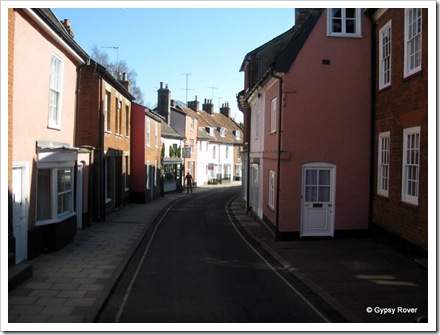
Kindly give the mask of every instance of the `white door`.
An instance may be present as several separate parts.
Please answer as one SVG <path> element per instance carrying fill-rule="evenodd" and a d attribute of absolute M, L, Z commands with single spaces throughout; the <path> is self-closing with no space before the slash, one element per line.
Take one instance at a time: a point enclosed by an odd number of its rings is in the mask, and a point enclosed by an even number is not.
<path fill-rule="evenodd" d="M 331 164 L 321 163 L 312 163 L 303 166 L 302 175 L 302 209 L 301 236 L 333 236 L 334 232 L 335 186 L 335 166 Z"/>
<path fill-rule="evenodd" d="M 27 224 L 27 198 L 25 184 L 26 168 L 22 166 L 13 167 L 13 195 L 12 193 L 13 201 L 13 234 L 15 238 L 15 261 L 16 265 L 27 258 L 27 231 L 28 233 Z"/>

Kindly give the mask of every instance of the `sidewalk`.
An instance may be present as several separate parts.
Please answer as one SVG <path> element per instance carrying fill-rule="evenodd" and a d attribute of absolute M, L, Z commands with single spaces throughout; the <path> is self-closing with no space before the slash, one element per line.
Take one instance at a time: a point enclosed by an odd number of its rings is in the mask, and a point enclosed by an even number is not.
<path fill-rule="evenodd" d="M 33 277 L 27 280 L 9 293 L 8 307 L 9 323 L 89 323 L 93 321 L 134 251 L 150 225 L 166 206 L 175 200 L 188 195 L 184 193 L 167 193 L 166 195 L 146 204 L 136 204 L 132 203 L 109 215 L 106 222 L 93 223 L 91 227 L 84 230 L 79 230 L 73 242 L 59 251 L 54 253 L 43 254 L 30 261 L 33 268 Z M 199 189 L 194 192 L 203 191 Z"/>
<path fill-rule="evenodd" d="M 413 261 L 399 254 L 389 246 L 368 238 L 321 239 L 281 242 L 276 242 L 273 237 L 262 225 L 251 218 L 241 207 L 239 196 L 231 204 L 232 213 L 253 239 L 259 243 L 288 270 L 320 296 L 350 322 L 375 323 L 414 322 L 418 316 L 426 316 L 428 296 L 427 269 L 420 266 Z M 44 254 L 31 261 L 33 268 L 33 277 L 9 292 L 9 323 L 88 323 L 92 322 L 149 226 L 165 207 L 173 201 L 188 196 L 184 193 L 170 193 L 147 204 L 130 204 L 107 217 L 107 222 L 93 223 L 91 227 L 78 232 L 74 242 L 57 252 Z M 194 194 L 215 187 L 223 187 L 227 185 L 194 188 Z M 229 186 L 240 185 L 232 182 Z"/>
<path fill-rule="evenodd" d="M 239 196 L 231 204 L 232 213 L 241 224 L 248 234 L 295 276 L 320 296 L 345 318 L 348 322 L 363 323 L 414 323 L 419 316 L 428 316 L 428 270 L 410 259 L 400 254 L 388 245 L 367 237 L 349 238 L 308 239 L 291 241 L 275 241 L 274 236 L 260 223 L 251 218 L 241 206 Z"/>

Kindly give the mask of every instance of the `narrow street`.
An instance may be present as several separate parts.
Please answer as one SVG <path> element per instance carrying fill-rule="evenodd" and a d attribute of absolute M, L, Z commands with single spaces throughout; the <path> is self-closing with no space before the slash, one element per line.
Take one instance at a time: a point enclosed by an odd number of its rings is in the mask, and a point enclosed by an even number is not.
<path fill-rule="evenodd" d="M 306 296 L 297 294 L 296 289 L 251 247 L 246 242 L 234 226 L 227 213 L 227 204 L 239 191 L 237 187 L 213 189 L 199 194 L 190 194 L 170 207 L 164 216 L 151 228 L 98 318 L 97 322 L 164 323 L 185 322 L 257 322 L 272 323 L 277 322 L 292 323 L 315 322 L 330 322 L 318 306 L 314 306 Z"/>

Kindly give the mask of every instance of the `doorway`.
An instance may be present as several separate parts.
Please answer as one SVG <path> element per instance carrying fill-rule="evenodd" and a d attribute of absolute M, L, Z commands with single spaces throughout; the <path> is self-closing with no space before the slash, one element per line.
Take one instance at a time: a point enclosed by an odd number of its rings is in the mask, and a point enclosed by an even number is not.
<path fill-rule="evenodd" d="M 334 236 L 334 231 L 335 192 L 336 170 L 336 166 L 328 163 L 309 163 L 302 166 L 302 199 L 301 222 L 301 236 Z"/>
<path fill-rule="evenodd" d="M 28 200 L 27 191 L 27 172 L 28 170 L 26 165 L 13 165 L 13 184 L 12 188 L 13 208 L 13 234 L 15 238 L 15 263 L 17 264 L 27 259 L 28 227 L 27 204 Z"/>

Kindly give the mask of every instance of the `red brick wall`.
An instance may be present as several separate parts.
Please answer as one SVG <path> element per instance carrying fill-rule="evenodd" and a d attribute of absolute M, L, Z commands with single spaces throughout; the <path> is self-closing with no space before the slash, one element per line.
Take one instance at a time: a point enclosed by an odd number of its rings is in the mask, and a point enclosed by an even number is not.
<path fill-rule="evenodd" d="M 392 19 L 392 69 L 391 86 L 381 90 L 376 82 L 376 114 L 375 155 L 374 188 L 375 194 L 377 189 L 377 139 L 380 132 L 390 131 L 390 170 L 389 193 L 388 198 L 375 195 L 373 201 L 373 223 L 422 248 L 427 248 L 428 221 L 428 130 L 428 66 L 427 59 L 428 55 L 427 40 L 428 25 L 427 8 L 422 11 L 422 71 L 404 79 L 404 9 L 388 9 L 379 19 L 377 23 L 376 38 L 382 26 Z M 418 206 L 410 205 L 401 201 L 402 175 L 403 129 L 416 126 L 421 126 L 419 186 Z M 376 61 L 376 78 L 379 78 L 379 65 Z M 377 58 L 379 43 L 378 38 L 376 42 Z"/>
<path fill-rule="evenodd" d="M 100 82 L 99 75 L 89 66 L 85 66 L 81 68 L 80 75 L 80 90 L 79 97 L 80 101 L 79 112 L 78 136 L 76 146 L 88 145 L 96 147 L 99 147 L 99 141 L 100 131 L 99 124 L 100 102 L 99 90 Z"/>

